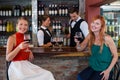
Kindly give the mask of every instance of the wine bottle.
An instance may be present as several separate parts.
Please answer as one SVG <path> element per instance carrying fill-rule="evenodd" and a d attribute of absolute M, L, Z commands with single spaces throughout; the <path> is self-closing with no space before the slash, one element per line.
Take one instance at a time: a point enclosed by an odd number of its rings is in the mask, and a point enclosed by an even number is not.
<path fill-rule="evenodd" d="M 0 16 L 2 16 L 2 7 L 0 7 Z"/>
<path fill-rule="evenodd" d="M 8 20 L 7 22 L 6 31 L 9 32 L 10 32 L 10 24 Z"/>
<path fill-rule="evenodd" d="M 14 29 L 12 21 L 10 21 L 9 24 L 10 32 L 14 32 Z"/>
<path fill-rule="evenodd" d="M 17 5 L 16 16 L 21 16 L 21 6 L 19 5 Z"/>
<path fill-rule="evenodd" d="M 54 11 L 54 12 L 55 17 L 58 13 L 57 9 L 57 5 L 55 3 L 54 8 L 55 6 Z"/>
<path fill-rule="evenodd" d="M 21 9 L 21 16 L 25 16 L 25 8 L 24 5 Z"/>
<path fill-rule="evenodd" d="M 65 6 L 65 16 L 69 15 L 68 14 L 68 8 L 66 4 Z"/>
<path fill-rule="evenodd" d="M 0 33 L 2 33 L 2 20 L 0 20 Z"/>
<path fill-rule="evenodd" d="M 54 20 L 52 24 L 53 33 L 56 33 L 56 25 Z"/>
<path fill-rule="evenodd" d="M 10 7 L 8 11 L 8 16 L 12 16 L 12 8 Z"/>
<path fill-rule="evenodd" d="M 120 49 L 120 36 L 119 34 L 118 45 L 118 49 Z"/>
<path fill-rule="evenodd" d="M 2 16 L 3 16 L 7 15 L 5 13 L 5 8 L 3 8 L 2 12 Z"/>
<path fill-rule="evenodd" d="M 17 5 L 15 5 L 13 11 L 14 12 L 13 15 L 16 16 L 17 16 Z"/>
<path fill-rule="evenodd" d="M 28 11 L 30 17 L 32 14 L 32 8 L 30 4 L 29 7 L 29 13 Z"/>
<path fill-rule="evenodd" d="M 52 13 L 52 6 L 53 5 L 49 4 L 49 13 L 50 17 Z"/>
<path fill-rule="evenodd" d="M 4 34 L 6 31 L 6 22 L 3 22 L 2 25 L 2 30 Z"/>
<path fill-rule="evenodd" d="M 54 4 L 52 4 L 51 7 L 51 16 L 54 16 Z"/>
<path fill-rule="evenodd" d="M 41 9 L 41 15 L 44 15 L 45 14 L 44 5 L 42 3 L 42 9 L 41 7 L 42 11 Z"/>
<path fill-rule="evenodd" d="M 61 16 L 62 12 L 62 8 L 60 4 L 59 6 L 59 16 Z"/>
<path fill-rule="evenodd" d="M 28 16 L 29 12 L 28 6 L 26 6 L 25 11 L 25 16 Z"/>

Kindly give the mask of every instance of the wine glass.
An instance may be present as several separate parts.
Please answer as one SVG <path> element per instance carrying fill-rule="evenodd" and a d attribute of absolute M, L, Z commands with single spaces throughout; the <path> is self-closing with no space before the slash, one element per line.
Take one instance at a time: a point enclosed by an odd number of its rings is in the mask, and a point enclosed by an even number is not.
<path fill-rule="evenodd" d="M 80 48 L 80 43 L 79 45 L 80 40 L 84 37 L 82 37 L 82 33 L 80 32 L 76 32 L 74 37 L 75 39 L 76 44 L 78 49 Z"/>
<path fill-rule="evenodd" d="M 51 39 L 52 46 L 52 50 L 50 51 L 56 51 L 55 48 L 56 41 L 56 37 L 54 36 L 52 36 Z"/>
<path fill-rule="evenodd" d="M 62 46 L 63 42 L 63 38 L 64 37 L 60 36 L 58 38 L 58 43 L 59 47 L 58 51 L 63 51 Z"/>
<path fill-rule="evenodd" d="M 25 43 L 30 43 L 31 38 L 30 35 L 31 34 L 25 33 L 24 36 L 24 41 L 28 41 Z M 29 51 L 28 47 L 25 51 L 25 52 L 29 52 Z"/>

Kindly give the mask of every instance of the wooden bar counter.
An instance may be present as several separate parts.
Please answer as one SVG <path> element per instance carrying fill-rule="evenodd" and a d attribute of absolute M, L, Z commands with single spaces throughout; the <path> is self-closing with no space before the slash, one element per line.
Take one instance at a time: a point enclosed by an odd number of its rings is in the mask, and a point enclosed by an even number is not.
<path fill-rule="evenodd" d="M 52 48 L 34 47 L 31 47 L 33 48 L 29 48 L 31 49 L 33 53 L 35 58 L 33 58 L 35 59 L 31 62 L 43 68 L 52 72 L 55 78 L 55 80 L 77 80 L 76 77 L 77 79 L 77 74 L 86 67 L 88 66 L 88 61 L 89 53 L 88 51 L 84 51 L 80 52 L 75 49 L 77 48 L 67 47 L 62 47 L 63 51 L 52 51 L 51 52 Z M 1 75 L 0 76 L 0 80 L 6 80 L 6 62 L 5 58 L 6 48 L 2 47 L 0 47 L 0 71 Z M 120 57 L 120 53 L 118 53 L 119 55 Z M 58 50 L 58 48 L 55 49 Z"/>
<path fill-rule="evenodd" d="M 63 57 L 67 56 L 65 57 L 69 57 L 72 56 L 70 57 L 74 56 L 72 57 L 77 56 L 82 56 L 80 57 L 85 56 L 89 56 L 89 52 L 87 51 L 78 52 L 76 48 L 72 47 L 65 47 L 61 48 L 64 50 L 62 51 L 58 51 L 59 48 L 55 48 L 56 51 L 52 51 L 51 52 L 52 48 L 48 48 L 38 47 L 34 47 L 36 48 L 31 48 L 32 52 L 37 55 L 50 56 L 56 57 L 54 56 L 59 57 L 65 56 Z"/>

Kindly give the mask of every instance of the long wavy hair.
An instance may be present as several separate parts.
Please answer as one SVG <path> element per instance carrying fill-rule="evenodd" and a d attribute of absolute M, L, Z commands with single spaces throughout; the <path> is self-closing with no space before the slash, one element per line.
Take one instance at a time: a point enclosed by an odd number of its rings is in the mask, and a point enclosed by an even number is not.
<path fill-rule="evenodd" d="M 98 16 L 93 17 L 92 22 L 98 19 L 101 21 L 101 28 L 99 33 L 100 41 L 100 54 L 102 51 L 104 42 L 104 38 L 106 26 L 104 17 L 100 15 L 96 15 Z M 95 41 L 95 36 L 93 32 L 92 33 L 91 29 L 89 29 L 90 34 L 89 47 L 91 51 L 91 48 Z"/>

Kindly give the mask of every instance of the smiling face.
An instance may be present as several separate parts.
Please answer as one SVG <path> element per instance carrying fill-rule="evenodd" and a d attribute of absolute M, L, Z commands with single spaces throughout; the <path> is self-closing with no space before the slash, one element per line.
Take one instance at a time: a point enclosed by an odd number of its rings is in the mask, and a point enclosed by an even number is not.
<path fill-rule="evenodd" d="M 18 23 L 16 24 L 18 32 L 23 33 L 27 32 L 28 28 L 28 21 L 23 19 L 18 20 Z"/>
<path fill-rule="evenodd" d="M 92 32 L 99 32 L 101 28 L 101 24 L 102 26 L 100 19 L 98 19 L 94 20 L 91 24 L 91 27 L 90 28 Z"/>

